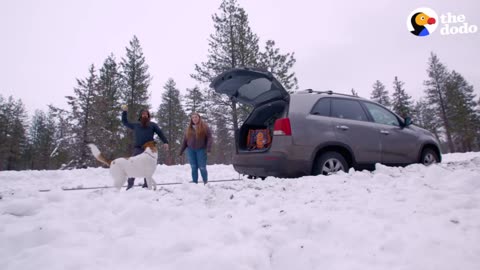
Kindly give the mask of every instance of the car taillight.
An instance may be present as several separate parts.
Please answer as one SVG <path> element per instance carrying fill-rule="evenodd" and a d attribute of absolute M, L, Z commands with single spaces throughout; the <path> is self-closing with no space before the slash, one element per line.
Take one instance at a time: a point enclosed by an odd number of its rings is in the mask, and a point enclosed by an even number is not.
<path fill-rule="evenodd" d="M 276 120 L 274 126 L 274 130 L 273 134 L 276 135 L 280 135 L 291 136 L 291 127 L 289 118 L 281 118 Z"/>

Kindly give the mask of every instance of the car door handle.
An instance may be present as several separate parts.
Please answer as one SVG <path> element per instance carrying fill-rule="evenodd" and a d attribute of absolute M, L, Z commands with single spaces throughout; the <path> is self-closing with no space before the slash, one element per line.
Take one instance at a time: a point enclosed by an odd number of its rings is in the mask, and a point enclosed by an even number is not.
<path fill-rule="evenodd" d="M 380 132 L 385 135 L 389 135 L 389 131 L 383 130 L 380 131 Z"/>
<path fill-rule="evenodd" d="M 338 129 L 347 130 L 350 128 L 348 126 L 342 125 L 337 125 L 336 128 Z"/>

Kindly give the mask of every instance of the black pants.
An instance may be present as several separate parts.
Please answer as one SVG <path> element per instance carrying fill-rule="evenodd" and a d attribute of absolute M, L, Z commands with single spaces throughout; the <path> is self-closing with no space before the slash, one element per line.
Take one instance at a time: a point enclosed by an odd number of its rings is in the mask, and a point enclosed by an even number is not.
<path fill-rule="evenodd" d="M 135 147 L 133 151 L 132 156 L 135 156 L 140 154 L 144 152 L 144 149 L 143 149 L 139 147 Z M 126 189 L 128 190 L 129 189 L 133 187 L 134 185 L 135 178 L 128 178 L 128 184 Z M 144 183 L 142 187 L 146 188 L 147 187 L 148 187 L 145 177 L 144 179 Z"/>

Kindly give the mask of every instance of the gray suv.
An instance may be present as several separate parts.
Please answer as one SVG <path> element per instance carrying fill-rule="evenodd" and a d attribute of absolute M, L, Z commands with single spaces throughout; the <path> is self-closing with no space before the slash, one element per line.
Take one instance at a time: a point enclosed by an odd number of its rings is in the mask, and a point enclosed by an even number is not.
<path fill-rule="evenodd" d="M 268 176 L 282 177 L 286 178 L 320 174 L 327 175 L 341 170 L 346 171 L 352 167 L 356 169 L 372 169 L 377 162 L 387 165 L 401 166 L 416 163 L 430 164 L 441 161 L 441 154 L 438 141 L 429 131 L 413 125 L 409 117 L 404 119 L 377 103 L 359 97 L 334 93 L 330 91 L 322 92 L 307 90 L 289 94 L 271 73 L 247 68 L 236 68 L 222 73 L 212 81 L 211 86 L 218 93 L 225 94 L 238 102 L 251 105 L 253 110 L 236 134 L 236 152 L 233 158 L 233 166 L 239 173 L 263 179 Z"/>

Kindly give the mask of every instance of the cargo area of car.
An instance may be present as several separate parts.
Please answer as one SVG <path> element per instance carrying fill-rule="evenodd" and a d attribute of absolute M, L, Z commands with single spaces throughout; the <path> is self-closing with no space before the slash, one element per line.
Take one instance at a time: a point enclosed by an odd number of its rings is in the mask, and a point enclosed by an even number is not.
<path fill-rule="evenodd" d="M 280 118 L 285 117 L 288 109 L 288 102 L 284 100 L 277 100 L 259 106 L 252 111 L 247 119 L 240 128 L 238 135 L 238 140 L 237 144 L 239 153 L 265 152 L 270 148 L 274 139 L 273 137 L 275 121 Z"/>

